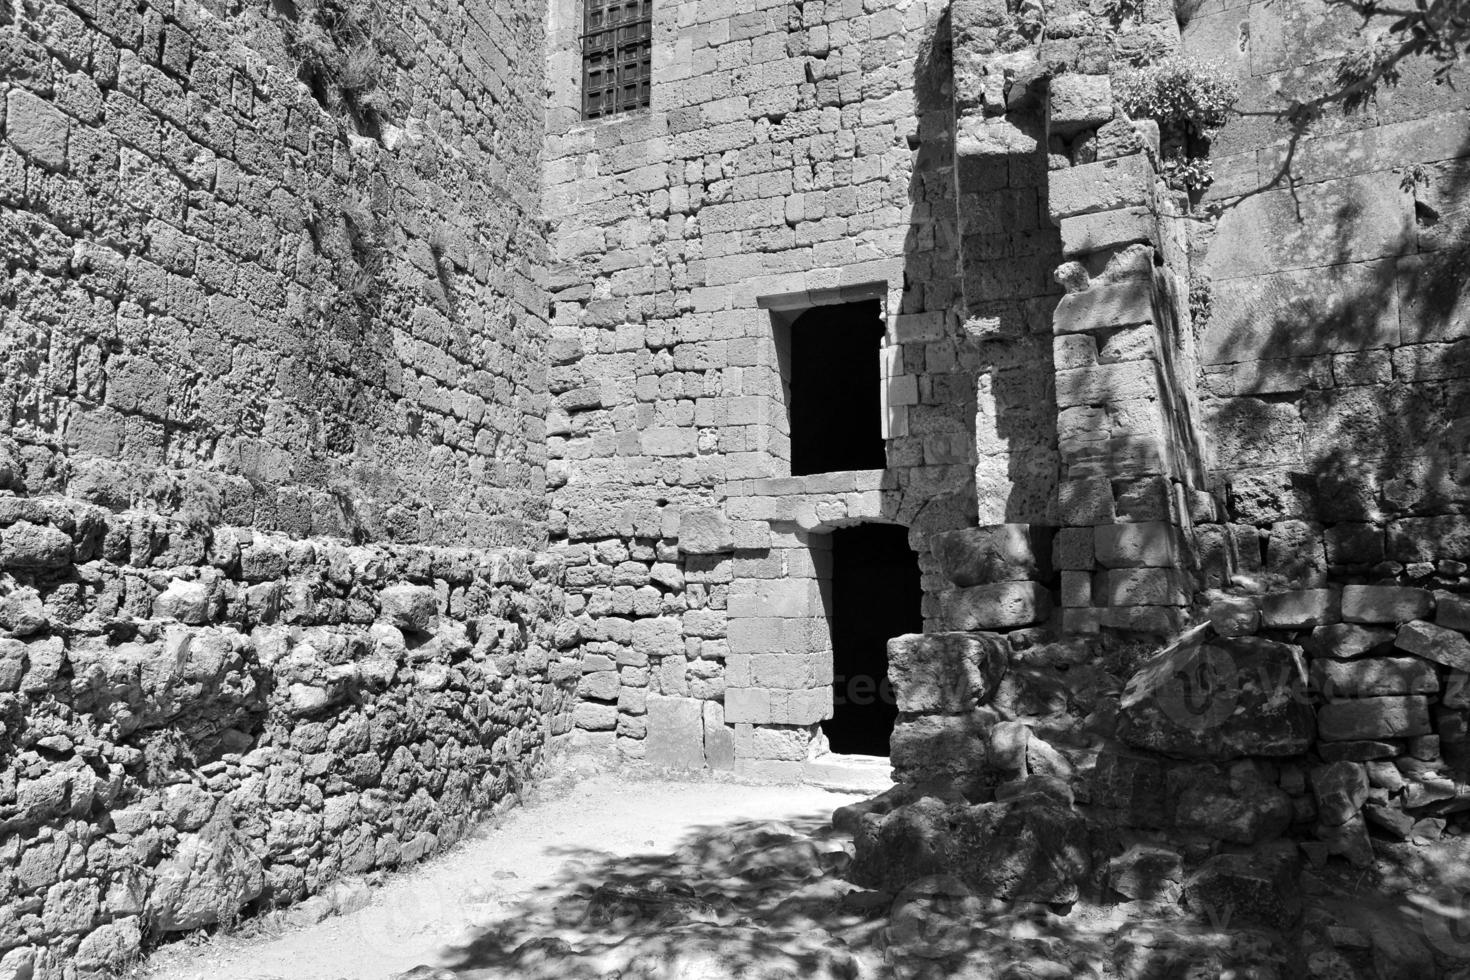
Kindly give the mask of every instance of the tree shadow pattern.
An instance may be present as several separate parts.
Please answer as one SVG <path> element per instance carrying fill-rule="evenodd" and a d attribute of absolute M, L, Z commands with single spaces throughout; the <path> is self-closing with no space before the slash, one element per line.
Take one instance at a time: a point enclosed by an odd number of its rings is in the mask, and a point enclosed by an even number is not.
<path fill-rule="evenodd" d="M 1241 921 L 1193 922 L 1167 901 L 1060 906 L 979 898 L 951 875 L 923 877 L 897 895 L 859 888 L 844 880 L 852 845 L 821 813 L 782 823 L 749 820 L 697 827 L 669 853 L 620 856 L 583 848 L 552 848 L 546 857 L 562 865 L 556 877 L 508 907 L 445 957 L 445 967 L 418 967 L 399 980 L 579 980 L 583 978 L 916 978 L 1122 978 L 1160 980 L 1246 967 L 1269 970 L 1259 976 L 1289 976 L 1293 955 L 1284 936 Z"/>

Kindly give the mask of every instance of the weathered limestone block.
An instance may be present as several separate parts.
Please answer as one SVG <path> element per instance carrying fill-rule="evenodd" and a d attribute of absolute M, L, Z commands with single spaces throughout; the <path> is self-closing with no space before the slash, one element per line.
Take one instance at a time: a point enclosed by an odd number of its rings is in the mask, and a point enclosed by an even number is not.
<path fill-rule="evenodd" d="M 1358 657 L 1380 648 L 1385 648 L 1393 642 L 1395 634 L 1391 629 L 1344 623 L 1315 627 L 1305 647 L 1312 656 L 1346 659 Z"/>
<path fill-rule="evenodd" d="M 1372 565 L 1384 560 L 1384 538 L 1382 529 L 1376 525 L 1367 523 L 1345 523 L 1327 529 L 1324 533 L 1324 542 L 1329 563 L 1335 565 Z"/>
<path fill-rule="evenodd" d="M 1417 620 L 1406 623 L 1399 628 L 1394 644 L 1397 648 L 1428 660 L 1461 671 L 1470 671 L 1470 638 L 1456 630 L 1450 630 L 1432 623 Z"/>
<path fill-rule="evenodd" d="M 1274 593 L 1264 596 L 1261 601 L 1262 622 L 1265 627 L 1276 629 L 1298 629 L 1321 626 L 1339 622 L 1341 615 L 1341 596 L 1337 589 L 1317 588 Z"/>
<path fill-rule="evenodd" d="M 209 588 L 202 583 L 173 578 L 167 589 L 154 600 L 154 611 L 156 616 L 176 619 L 185 624 L 198 625 L 206 623 L 209 618 Z"/>
<path fill-rule="evenodd" d="M 1470 633 L 1470 598 L 1442 592 L 1436 594 L 1436 625 L 1463 632 Z"/>
<path fill-rule="evenodd" d="M 1187 574 L 1174 568 L 1129 568 L 1108 570 L 1099 574 L 1094 581 L 1094 591 L 1100 604 L 1115 607 L 1142 606 L 1183 606 L 1189 603 L 1192 582 Z"/>
<path fill-rule="evenodd" d="M 1060 301 L 1053 315 L 1053 330 L 1058 334 L 1110 329 L 1152 322 L 1155 318 L 1153 289 L 1150 280 L 1124 280 L 1119 282 L 1092 286 L 1082 291 L 1068 294 Z"/>
<path fill-rule="evenodd" d="M 1213 601 L 1207 611 L 1207 617 L 1218 636 L 1239 636 L 1250 635 L 1256 632 L 1260 625 L 1261 615 L 1257 600 L 1247 597 L 1226 597 Z"/>
<path fill-rule="evenodd" d="M 955 152 L 957 157 L 1016 156 L 1036 153 L 1038 139 L 1034 133 L 1020 127 L 1013 120 L 1006 117 L 984 118 L 973 115 L 967 115 L 958 121 L 955 137 Z"/>
<path fill-rule="evenodd" d="M 1174 826 L 1183 831 L 1237 844 L 1256 844 L 1279 837 L 1290 825 L 1292 813 L 1290 798 L 1280 788 L 1257 781 L 1234 787 L 1212 770 L 1203 770 L 1178 789 L 1173 816 Z M 1171 776 L 1171 782 L 1179 782 L 1177 774 Z"/>
<path fill-rule="evenodd" d="M 245 904 L 259 895 L 264 887 L 261 863 L 244 838 L 224 819 L 217 819 L 197 834 L 183 836 L 173 855 L 156 868 L 150 902 L 154 928 L 164 931 L 186 931 L 230 919 Z"/>
<path fill-rule="evenodd" d="M 1388 527 L 1388 558 L 1403 562 L 1433 561 L 1446 558 L 1464 561 L 1470 554 L 1470 515 L 1447 515 L 1442 517 L 1412 518 L 1394 521 Z"/>
<path fill-rule="evenodd" d="M 1008 663 L 1009 645 L 1003 637 L 976 633 L 936 633 L 932 634 L 908 634 L 888 640 L 888 672 L 899 711 L 908 714 L 963 714 L 984 703 L 993 695 Z"/>
<path fill-rule="evenodd" d="M 1166 786 L 1163 764 L 1159 758 L 1142 754 L 1129 753 L 1107 748 L 1100 753 L 1092 773 L 1091 793 L 1094 804 L 1116 810 L 1121 825 L 1139 827 L 1161 827 L 1167 824 L 1169 816 L 1165 806 Z"/>
<path fill-rule="evenodd" d="M 972 805 L 923 798 L 883 814 L 866 814 L 855 837 L 855 856 L 849 873 L 852 881 L 864 886 L 898 892 L 918 879 L 937 874 L 953 874 L 978 895 L 1019 901 L 1066 902 L 1077 899 L 1077 883 L 1088 875 L 1091 864 L 1086 829 L 1079 814 L 1039 793 L 1008 802 Z"/>
<path fill-rule="evenodd" d="M 1172 849 L 1136 843 L 1121 855 L 1112 859 L 1108 866 L 1108 879 L 1110 887 L 1127 898 L 1133 900 L 1155 900 L 1169 902 L 1177 901 L 1180 896 L 1183 877 L 1183 862 L 1180 854 Z"/>
<path fill-rule="evenodd" d="M 589 731 L 614 731 L 618 723 L 618 709 L 616 705 L 604 704 L 588 701 L 579 701 L 574 708 L 574 721 L 577 728 Z"/>
<path fill-rule="evenodd" d="M 1098 526 L 1095 531 L 1095 552 L 1097 563 L 1103 567 L 1113 569 L 1144 567 L 1171 568 L 1179 565 L 1178 530 L 1174 525 L 1161 521 L 1146 522 Z"/>
<path fill-rule="evenodd" d="M 1437 694 L 1440 687 L 1438 675 L 1430 662 L 1410 657 L 1375 657 L 1349 661 L 1320 658 L 1314 660 L 1311 667 L 1312 687 L 1324 698 L 1366 697 L 1423 694 Z"/>
<path fill-rule="evenodd" d="M 931 797 L 924 797 L 884 812 L 872 812 L 861 815 L 854 837 L 854 858 L 849 870 L 849 879 L 860 886 L 881 889 L 896 893 L 912 882 L 933 875 L 954 873 L 950 864 L 953 842 L 948 822 L 950 803 Z"/>
<path fill-rule="evenodd" d="M 1052 529 L 1023 524 L 1003 524 L 946 532 L 932 537 L 931 548 L 943 574 L 956 586 L 964 587 L 1005 582 L 1044 579 L 1049 575 L 1052 540 Z"/>
<path fill-rule="evenodd" d="M 18 690 L 26 668 L 26 645 L 23 641 L 13 638 L 0 638 L 0 692 L 12 692 Z"/>
<path fill-rule="evenodd" d="M 1395 624 L 1428 618 L 1433 606 L 1433 594 L 1426 590 L 1393 586 L 1348 585 L 1343 588 L 1342 613 L 1344 621 L 1351 623 L 1386 623 Z"/>
<path fill-rule="evenodd" d="M 1375 805 L 1371 803 L 1364 807 L 1363 813 L 1366 821 L 1384 832 L 1392 840 L 1407 840 L 1411 834 L 1415 819 L 1401 810 L 1388 806 Z"/>
<path fill-rule="evenodd" d="M 962 715 L 944 716 L 940 715 L 900 716 L 894 727 L 890 742 L 890 758 L 897 781 L 915 784 L 941 782 L 962 784 L 982 774 L 989 764 L 987 734 L 996 720 L 992 713 L 980 711 Z"/>
<path fill-rule="evenodd" d="M 723 704 L 713 701 L 705 701 L 702 706 L 705 764 L 710 768 L 716 770 L 733 770 L 735 763 L 734 733 L 725 722 Z"/>
<path fill-rule="evenodd" d="M 1153 166 L 1144 154 L 1138 154 L 1054 171 L 1048 175 L 1048 204 L 1053 222 L 1075 215 L 1138 207 L 1151 208 L 1155 205 L 1155 178 Z"/>
<path fill-rule="evenodd" d="M 1078 898 L 1078 883 L 1089 875 L 1091 864 L 1086 826 L 1077 812 L 1041 796 L 1030 796 L 1010 802 L 955 807 L 950 813 L 956 874 L 979 895 L 1018 901 L 1069 902 Z"/>
<path fill-rule="evenodd" d="M 1427 700 L 1424 696 L 1400 696 L 1396 697 L 1376 697 L 1330 703 L 1319 708 L 1317 712 L 1318 735 L 1322 740 L 1331 741 L 1373 740 L 1387 738 L 1402 738 L 1428 734 L 1432 731 Z"/>
<path fill-rule="evenodd" d="M 1052 599 L 1047 587 L 1035 582 L 1011 582 L 948 590 L 940 594 L 941 618 L 951 630 L 983 630 L 1016 628 L 1043 621 L 1051 613 Z"/>
<path fill-rule="evenodd" d="M 27 637 L 43 631 L 49 624 L 50 618 L 37 592 L 31 588 L 26 587 L 16 589 L 9 594 L 0 598 L 0 627 L 9 631 L 16 637 Z"/>
<path fill-rule="evenodd" d="M 1139 206 L 1079 215 L 1062 218 L 1059 223 L 1062 240 L 1062 255 L 1067 258 L 1086 256 L 1092 253 L 1138 243 L 1153 245 L 1160 240 L 1159 217 L 1152 208 Z"/>
<path fill-rule="evenodd" d="M 1298 866 L 1293 854 L 1287 849 L 1272 848 L 1253 854 L 1220 854 L 1209 859 L 1184 882 L 1185 901 L 1197 916 L 1206 921 L 1222 922 L 1228 914 L 1232 923 L 1247 922 L 1279 929 L 1295 922 L 1301 915 L 1302 901 L 1298 880 Z"/>
<path fill-rule="evenodd" d="M 1313 711 L 1302 691 L 1298 668 L 1299 648 L 1254 637 L 1235 637 L 1172 646 L 1154 657 L 1129 680 L 1120 703 L 1118 734 L 1129 745 L 1177 756 L 1223 760 L 1245 756 L 1288 756 L 1305 752 L 1314 735 Z"/>
<path fill-rule="evenodd" d="M 379 593 L 380 615 L 388 623 L 400 629 L 418 632 L 429 632 L 438 616 L 438 606 L 434 590 L 428 587 L 405 584 L 397 584 L 384 589 Z"/>
<path fill-rule="evenodd" d="M 65 170 L 70 122 L 69 117 L 53 105 L 21 87 L 15 87 L 7 95 L 7 136 L 16 148 L 39 164 L 52 170 Z"/>
<path fill-rule="evenodd" d="M 1073 527 L 1064 528 L 1057 534 L 1058 568 L 1091 568 L 1093 532 L 1087 531 L 1084 542 L 1081 528 L 1113 524 L 1116 520 L 1115 503 L 1110 479 L 1103 477 L 1085 477 L 1063 480 L 1058 488 L 1058 511 L 1061 521 Z M 1086 563 L 1082 563 L 1084 548 Z"/>
<path fill-rule="evenodd" d="M 634 622 L 631 631 L 631 646 L 635 653 L 653 657 L 682 652 L 684 648 L 681 620 L 670 617 L 655 617 L 648 619 L 641 619 Z"/>
<path fill-rule="evenodd" d="M 56 528 L 19 521 L 4 530 L 0 538 L 0 566 L 9 569 L 58 569 L 70 564 L 73 558 L 73 543 L 71 537 Z"/>
<path fill-rule="evenodd" d="M 680 769 L 701 769 L 705 765 L 703 702 L 690 698 L 650 695 L 647 700 L 646 761 L 651 765 Z"/>
<path fill-rule="evenodd" d="M 621 685 L 618 674 L 615 670 L 607 670 L 582 675 L 578 683 L 577 692 L 579 696 L 600 701 L 617 701 Z"/>
<path fill-rule="evenodd" d="M 717 554 L 731 551 L 735 548 L 734 533 L 731 524 L 721 508 L 699 508 L 682 511 L 679 518 L 678 535 L 679 549 L 686 554 Z"/>
<path fill-rule="evenodd" d="M 1335 762 L 1339 761 L 1362 762 L 1392 758 L 1399 753 L 1400 747 L 1394 743 L 1366 740 L 1353 741 L 1320 742 L 1315 749 L 1325 762 Z"/>
<path fill-rule="evenodd" d="M 1272 525 L 1267 543 L 1265 571 L 1278 576 L 1289 585 L 1305 589 L 1315 589 L 1326 585 L 1326 559 L 1321 526 L 1310 522 L 1295 520 L 1281 520 Z"/>
<path fill-rule="evenodd" d="M 134 915 L 121 918 L 99 927 L 83 938 L 77 949 L 75 965 L 85 975 L 88 971 L 100 975 L 119 975 L 140 956 L 142 939 L 138 917 Z M 0 976 L 4 968 L 0 967 Z"/>
<path fill-rule="evenodd" d="M 1317 803 L 1318 818 L 1322 823 L 1332 826 L 1342 825 L 1359 813 L 1369 795 L 1369 780 L 1364 766 L 1353 762 L 1340 761 L 1312 769 L 1310 774 L 1312 790 Z"/>
<path fill-rule="evenodd" d="M 1049 86 L 1048 119 L 1048 132 L 1064 135 L 1078 130 L 1097 126 L 1113 118 L 1112 90 L 1108 75 L 1090 75 L 1071 72 L 1052 78 Z"/>

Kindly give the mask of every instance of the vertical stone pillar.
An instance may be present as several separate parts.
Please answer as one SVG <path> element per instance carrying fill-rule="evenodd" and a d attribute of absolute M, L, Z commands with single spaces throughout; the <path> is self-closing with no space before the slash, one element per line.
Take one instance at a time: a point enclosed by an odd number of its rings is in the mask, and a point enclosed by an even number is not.
<path fill-rule="evenodd" d="M 1159 185 L 1150 156 L 1142 151 L 1051 171 L 1048 184 L 1050 216 L 1061 232 L 1065 261 L 1056 276 L 1067 291 L 1052 316 L 1061 471 L 1055 562 L 1060 573 L 1064 631 L 1091 634 L 1105 628 L 1163 634 L 1179 628 L 1195 587 L 1192 521 L 1213 505 L 1201 491 L 1203 473 L 1193 421 L 1193 347 L 1182 275 L 1183 251 L 1173 239 L 1179 223 Z"/>

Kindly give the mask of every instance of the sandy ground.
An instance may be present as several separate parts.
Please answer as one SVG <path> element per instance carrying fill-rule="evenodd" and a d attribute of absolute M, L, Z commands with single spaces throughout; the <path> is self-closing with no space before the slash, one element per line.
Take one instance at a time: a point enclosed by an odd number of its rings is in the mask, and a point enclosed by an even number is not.
<path fill-rule="evenodd" d="M 442 966 L 452 961 L 454 952 L 522 902 L 534 891 L 576 870 L 576 861 L 598 866 L 610 858 L 670 852 L 693 832 L 736 821 L 829 818 L 835 808 L 872 795 L 834 792 L 810 786 L 755 786 L 713 781 L 679 781 L 605 772 L 581 777 L 562 777 L 544 787 L 527 805 L 507 813 L 450 851 L 385 881 L 365 908 L 276 936 L 217 936 L 200 943 L 177 943 L 156 952 L 136 976 L 150 980 L 384 980 L 419 965 Z"/>

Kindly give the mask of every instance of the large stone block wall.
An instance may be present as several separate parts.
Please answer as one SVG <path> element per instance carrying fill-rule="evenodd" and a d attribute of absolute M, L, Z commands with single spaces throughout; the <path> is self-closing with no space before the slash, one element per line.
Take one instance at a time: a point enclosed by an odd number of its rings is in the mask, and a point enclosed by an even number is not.
<path fill-rule="evenodd" d="M 1202 405 L 1217 486 L 1228 505 L 1227 522 L 1210 530 L 1210 585 L 1222 584 L 1233 561 L 1246 574 L 1284 584 L 1315 586 L 1332 581 L 1383 581 L 1460 587 L 1470 551 L 1470 527 L 1465 516 L 1470 420 L 1470 314 L 1465 301 L 1467 106 L 1464 84 L 1434 84 L 1427 59 L 1405 61 L 1401 81 L 1353 113 L 1335 106 L 1294 143 L 1286 120 L 1270 116 L 1296 99 L 1330 89 L 1330 61 L 1359 41 L 1358 19 L 1322 4 L 1206 4 L 1184 29 L 1184 50 L 1224 65 L 1242 84 L 1241 115 L 1227 124 L 1214 143 L 1216 182 L 1206 199 L 1221 209 L 1216 227 L 1203 226 L 1190 245 L 1197 283 L 1207 283 L 1208 321 L 1199 325 Z"/>
<path fill-rule="evenodd" d="M 447 845 L 543 772 L 556 736 L 570 730 L 578 665 L 556 655 L 563 564 L 545 555 L 546 233 L 539 197 L 544 110 L 544 8 L 531 2 L 143 2 L 22 0 L 0 7 L 0 417 L 0 975 L 109 976 L 153 942 L 308 898 L 319 915 L 333 882 L 410 863 Z"/>
<path fill-rule="evenodd" d="M 752 673 L 749 656 L 786 653 L 816 661 L 825 628 L 810 580 L 779 610 L 765 600 L 775 576 L 810 577 L 826 531 L 865 519 L 907 525 L 926 584 L 925 614 L 937 624 L 943 581 L 926 546 L 929 534 L 974 523 L 974 420 L 980 359 L 961 328 L 954 271 L 957 254 L 946 4 L 897 0 L 863 8 L 833 1 L 737 7 L 693 2 L 655 4 L 652 110 L 588 123 L 579 120 L 577 6 L 559 0 L 552 9 L 546 210 L 556 228 L 548 424 L 553 539 L 568 557 L 568 609 L 575 625 L 563 638 L 593 654 L 580 718 L 594 741 L 616 740 L 625 753 L 661 761 L 698 759 L 701 736 L 706 763 L 726 765 L 732 739 L 742 767 L 789 774 L 831 703 L 818 671 Z M 783 318 L 812 305 L 871 298 L 883 302 L 887 326 L 879 373 L 852 383 L 881 385 L 889 471 L 790 478 L 788 425 L 776 334 Z M 805 637 L 787 651 L 761 631 L 778 619 Z M 671 719 L 666 745 L 658 718 Z"/>
<path fill-rule="evenodd" d="M 18 977 L 106 976 L 127 966 L 145 944 L 303 900 L 343 878 L 404 866 L 445 847 L 544 771 L 557 734 L 569 731 L 578 665 L 551 654 L 562 605 L 560 561 L 525 550 L 351 544 L 223 526 L 203 528 L 145 512 L 114 513 L 66 497 L 0 497 L 0 562 L 5 574 L 0 613 L 0 711 L 4 717 L 0 778 L 0 970 Z"/>
<path fill-rule="evenodd" d="M 390 0 L 367 6 L 329 0 L 118 4 L 110 0 L 6 3 L 1 19 L 0 232 L 9 266 L 2 309 L 4 430 L 21 443 L 25 485 L 33 492 L 63 491 L 112 507 L 141 502 L 237 525 L 372 539 L 533 547 L 543 534 L 545 239 L 538 198 L 543 107 L 543 11 L 539 5 Z M 170 485 L 168 470 L 191 471 L 182 487 Z"/>

